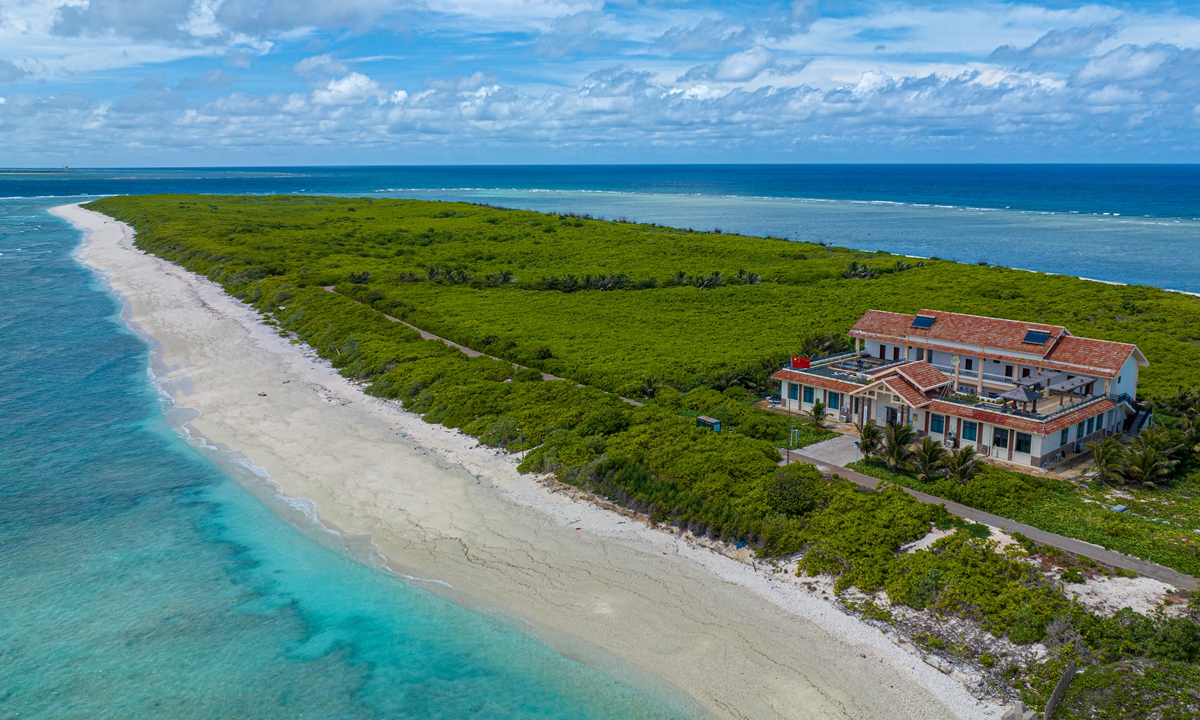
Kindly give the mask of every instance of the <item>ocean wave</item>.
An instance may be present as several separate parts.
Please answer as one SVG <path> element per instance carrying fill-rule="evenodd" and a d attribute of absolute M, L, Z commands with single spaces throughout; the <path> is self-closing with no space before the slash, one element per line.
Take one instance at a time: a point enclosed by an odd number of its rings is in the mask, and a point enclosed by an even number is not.
<path fill-rule="evenodd" d="M 1070 215 L 1100 219 L 1112 218 L 1133 219 L 1133 216 L 1115 212 L 1068 210 L 1041 210 L 1006 207 L 987 207 L 878 199 L 832 198 L 801 196 L 785 196 L 727 193 L 682 193 L 616 190 L 462 186 L 443 188 L 413 187 L 395 187 L 375 189 L 372 193 L 418 193 L 426 195 L 465 193 L 522 193 L 530 195 L 605 195 L 635 198 L 642 197 L 690 198 L 719 197 L 733 200 L 820 203 L 893 207 L 980 212 L 989 212 L 1047 216 Z M 1168 218 L 1158 218 L 1157 222 L 1168 221 L 1196 221 L 1200 218 Z M 1148 219 L 1153 216 L 1137 216 Z"/>

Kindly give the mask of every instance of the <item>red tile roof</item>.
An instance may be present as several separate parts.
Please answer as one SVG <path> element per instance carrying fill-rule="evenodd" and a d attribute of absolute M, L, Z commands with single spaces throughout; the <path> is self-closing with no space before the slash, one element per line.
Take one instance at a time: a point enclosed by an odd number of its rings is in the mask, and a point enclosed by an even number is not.
<path fill-rule="evenodd" d="M 863 334 L 882 335 L 901 338 L 911 336 L 1013 351 L 1041 354 L 1048 348 L 1054 339 L 1067 332 L 1063 327 L 970 315 L 928 310 L 922 310 L 918 315 L 936 318 L 929 329 L 912 327 L 914 315 L 872 310 L 866 313 L 850 331 L 850 335 Z M 1047 332 L 1050 337 L 1042 346 L 1022 342 L 1027 332 L 1032 329 Z"/>
<path fill-rule="evenodd" d="M 1043 359 L 1027 362 L 1099 376 L 1115 377 L 1131 354 L 1136 352 L 1141 364 L 1146 364 L 1134 345 L 1071 336 L 1065 327 L 923 309 L 918 315 L 935 318 L 932 325 L 925 329 L 911 326 L 916 315 L 870 310 L 849 331 L 850 336 L 896 342 L 902 344 L 929 347 L 939 347 L 922 341 L 938 341 L 982 348 L 978 355 L 1003 360 L 1020 360 L 994 351 L 1030 354 Z M 1048 339 L 1040 345 L 1023 342 L 1030 329 L 1048 333 Z"/>
<path fill-rule="evenodd" d="M 1135 345 L 1071 336 L 1067 335 L 1059 341 L 1043 359 L 1058 366 L 1094 369 L 1093 373 L 1109 376 L 1117 375 L 1131 354 L 1138 350 Z"/>
<path fill-rule="evenodd" d="M 951 383 L 952 379 L 928 362 L 920 361 L 905 364 L 898 367 L 895 371 L 918 389 L 923 392 Z"/>
<path fill-rule="evenodd" d="M 883 384 L 887 386 L 893 393 L 901 397 L 910 406 L 919 408 L 930 404 L 930 399 L 905 378 L 898 376 L 892 376 L 883 380 Z"/>
<path fill-rule="evenodd" d="M 772 375 L 772 379 L 781 380 L 819 387 L 837 392 L 844 392 L 849 393 L 864 387 L 861 385 L 837 380 L 818 375 L 805 373 L 799 370 L 783 369 Z"/>

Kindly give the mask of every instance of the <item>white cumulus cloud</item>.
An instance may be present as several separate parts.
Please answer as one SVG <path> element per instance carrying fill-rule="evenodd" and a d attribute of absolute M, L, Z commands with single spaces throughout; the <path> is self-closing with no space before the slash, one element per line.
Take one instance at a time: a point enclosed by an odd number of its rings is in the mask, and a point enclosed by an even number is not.
<path fill-rule="evenodd" d="M 730 55 L 717 64 L 712 73 L 712 78 L 719 81 L 740 82 L 748 81 L 755 78 L 764 70 L 773 65 L 775 60 L 774 55 L 767 49 L 760 47 L 756 47 L 751 49 Z"/>
<path fill-rule="evenodd" d="M 329 81 L 324 87 L 313 91 L 311 100 L 318 105 L 353 105 L 362 103 L 381 94 L 381 89 L 378 83 L 370 78 L 358 72 L 353 72 L 342 78 Z"/>

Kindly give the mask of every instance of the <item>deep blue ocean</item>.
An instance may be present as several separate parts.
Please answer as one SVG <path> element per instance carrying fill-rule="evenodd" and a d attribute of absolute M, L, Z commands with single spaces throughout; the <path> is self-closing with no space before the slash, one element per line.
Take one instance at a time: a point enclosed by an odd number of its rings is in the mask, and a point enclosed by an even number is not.
<path fill-rule="evenodd" d="M 1004 265 L 1200 292 L 1200 166 L 773 166 L 767 167 L 284 168 L 249 170 L 92 170 L 53 174 L 0 174 L 0 291 L 5 300 L 0 348 L 0 718 L 686 718 L 685 704 L 616 669 L 601 670 L 554 650 L 499 614 L 468 609 L 371 567 L 369 558 L 309 526 L 218 454 L 194 446 L 174 429 L 185 419 L 156 391 L 150 372 L 151 346 L 124 326 L 117 299 L 73 257 L 80 235 L 45 211 L 54 205 L 100 195 L 155 192 L 312 193 L 451 199 L 830 242 L 857 247 Z"/>
<path fill-rule="evenodd" d="M 1200 293 L 1200 165 L 861 165 L 689 166 L 533 166 L 505 167 L 317 168 L 87 170 L 58 174 L 0 175 L 0 196 L 64 196 L 159 192 L 266 193 L 317 193 L 460 200 L 536 210 L 577 213 L 687 227 L 819 241 L 862 249 L 993 264 Z"/>

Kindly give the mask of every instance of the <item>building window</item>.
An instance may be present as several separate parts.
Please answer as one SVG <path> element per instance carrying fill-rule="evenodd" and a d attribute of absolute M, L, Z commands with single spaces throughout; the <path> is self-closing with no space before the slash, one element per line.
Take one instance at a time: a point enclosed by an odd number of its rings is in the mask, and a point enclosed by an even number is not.
<path fill-rule="evenodd" d="M 1024 377 L 1029 377 L 1031 374 L 1031 369 L 1027 367 L 1023 368 L 1022 369 L 1021 377 L 1026 378 Z"/>
<path fill-rule="evenodd" d="M 1060 436 L 1059 447 L 1063 446 L 1068 445 L 1069 439 L 1070 427 L 1062 430 Z"/>
<path fill-rule="evenodd" d="M 916 348 L 916 357 L 917 361 L 921 361 L 925 360 L 925 348 Z"/>
<path fill-rule="evenodd" d="M 791 400 L 797 400 L 799 396 L 799 388 L 800 386 L 794 383 L 788 383 L 788 398 Z M 805 388 L 806 394 L 809 390 L 809 388 Z"/>
<path fill-rule="evenodd" d="M 1031 453 L 1031 441 L 1032 439 L 1030 434 L 1017 432 L 1015 438 L 1015 452 L 1029 454 Z"/>
<path fill-rule="evenodd" d="M 1087 425 L 1087 434 L 1090 435 L 1094 430 L 1094 424 L 1095 418 L 1090 418 L 1086 421 Z"/>
<path fill-rule="evenodd" d="M 886 345 L 880 344 L 879 353 L 879 359 L 886 359 Z"/>
<path fill-rule="evenodd" d="M 1014 369 L 1012 365 L 1005 365 L 1004 374 L 1005 378 L 1012 378 Z"/>
<path fill-rule="evenodd" d="M 1007 429 L 995 426 L 993 436 L 993 446 L 997 448 L 1007 449 L 1008 445 L 1008 438 L 1009 432 Z"/>
<path fill-rule="evenodd" d="M 1085 435 L 1085 422 L 1080 422 L 1077 426 L 1076 440 L 1079 441 L 1083 439 Z"/>
<path fill-rule="evenodd" d="M 964 362 L 964 370 L 973 370 L 973 365 L 974 361 L 973 358 L 966 358 Z"/>
<path fill-rule="evenodd" d="M 962 425 L 962 439 L 974 442 L 977 440 L 977 431 L 978 425 L 976 422 L 964 421 Z"/>
<path fill-rule="evenodd" d="M 841 403 L 841 393 L 830 392 L 828 396 L 828 408 L 832 410 L 839 410 Z"/>
<path fill-rule="evenodd" d="M 900 358 L 900 347 L 893 347 L 893 360 L 897 362 Z"/>
<path fill-rule="evenodd" d="M 943 434 L 945 429 L 945 416 L 938 414 L 931 414 L 930 423 L 930 432 L 934 434 Z"/>
<path fill-rule="evenodd" d="M 805 403 L 812 403 L 814 400 L 814 388 L 805 385 L 803 395 Z"/>

